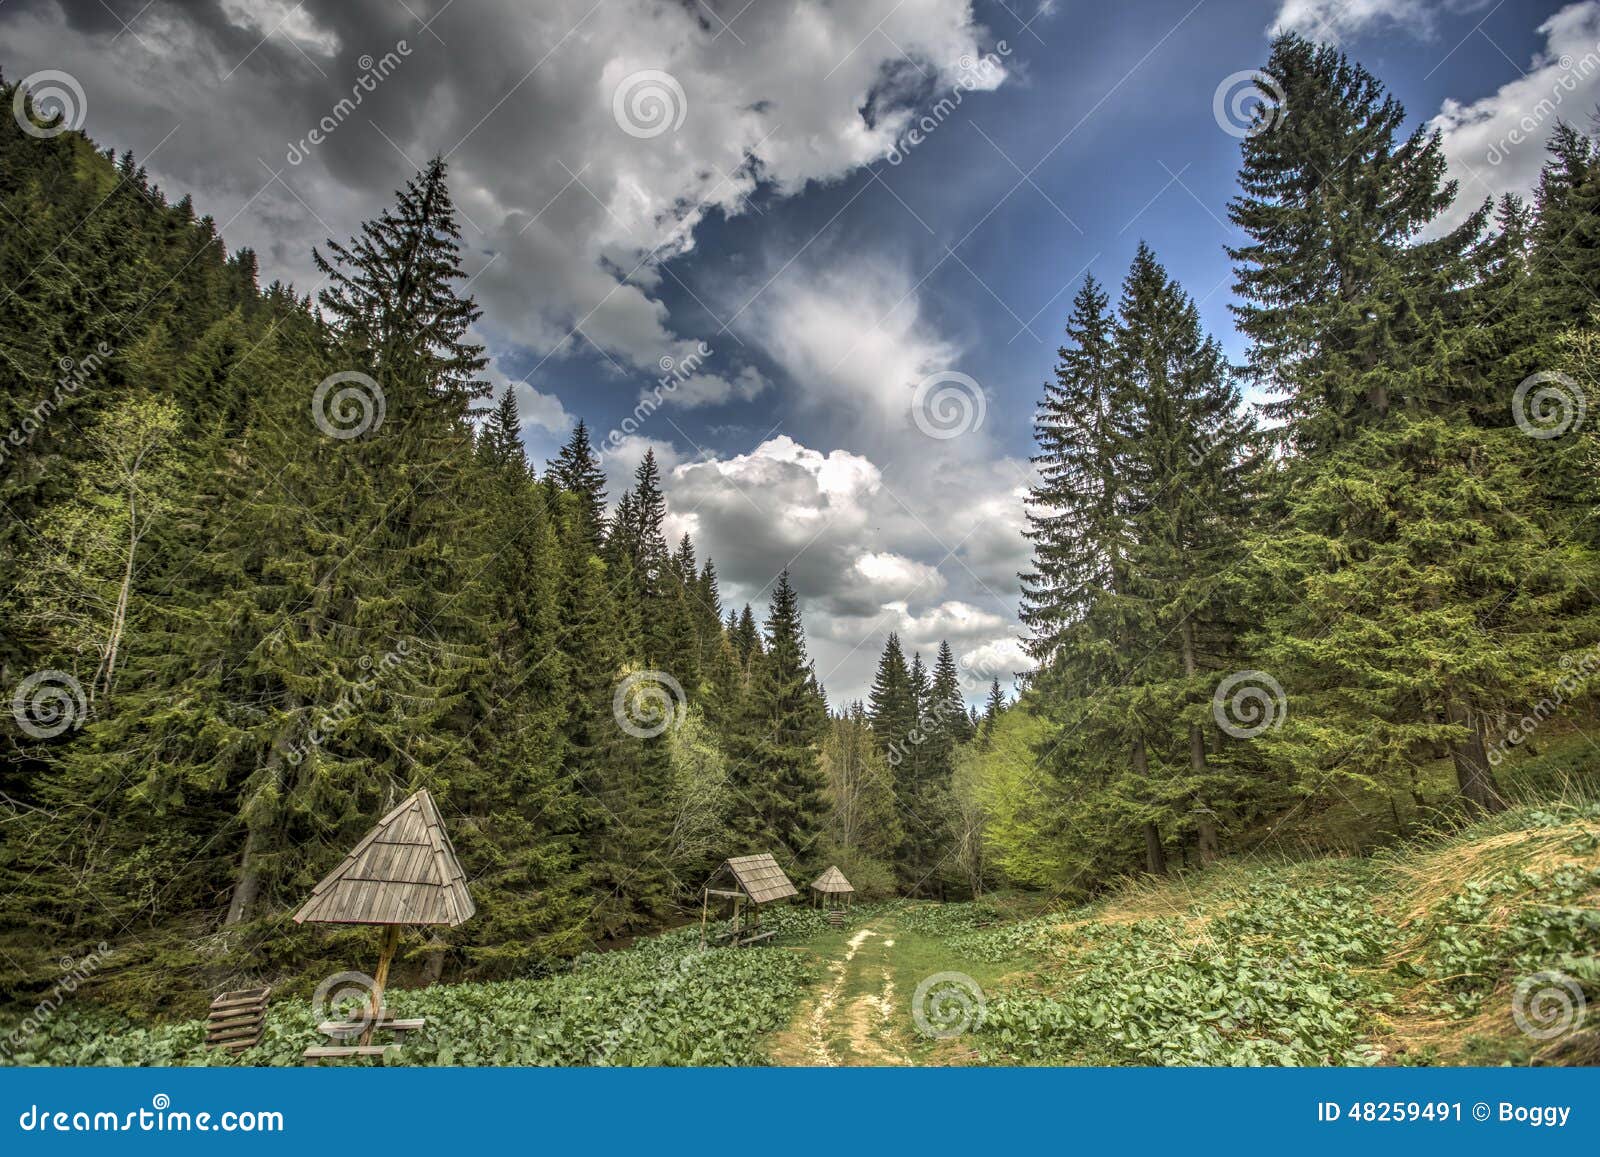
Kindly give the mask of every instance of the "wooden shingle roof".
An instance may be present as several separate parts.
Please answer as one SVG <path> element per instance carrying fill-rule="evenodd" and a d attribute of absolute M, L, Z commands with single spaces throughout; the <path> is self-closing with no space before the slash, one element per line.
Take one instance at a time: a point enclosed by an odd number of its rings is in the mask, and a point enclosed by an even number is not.
<path fill-rule="evenodd" d="M 753 855 L 731 858 L 725 862 L 725 868 L 731 873 L 742 890 L 757 904 L 798 895 L 797 890 L 771 854 L 764 853 Z"/>
<path fill-rule="evenodd" d="M 825 893 L 850 893 L 855 890 L 837 866 L 831 866 L 814 881 L 811 886 L 815 890 Z"/>
<path fill-rule="evenodd" d="M 476 908 L 438 810 L 427 789 L 417 791 L 381 819 L 335 870 L 316 885 L 311 896 L 294 917 L 295 922 L 400 925 L 458 925 L 473 915 Z"/>

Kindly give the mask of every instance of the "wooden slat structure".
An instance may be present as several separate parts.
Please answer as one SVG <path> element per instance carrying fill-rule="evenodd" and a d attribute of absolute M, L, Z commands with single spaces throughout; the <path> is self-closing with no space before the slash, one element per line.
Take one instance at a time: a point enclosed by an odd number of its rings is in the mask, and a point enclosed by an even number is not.
<path fill-rule="evenodd" d="M 763 853 L 743 857 L 729 858 L 723 865 L 752 902 L 759 904 L 798 895 L 798 891 L 771 854 Z"/>
<path fill-rule="evenodd" d="M 854 888 L 836 865 L 831 866 L 810 885 L 814 890 L 820 893 L 840 894 L 853 893 Z"/>
<path fill-rule="evenodd" d="M 392 925 L 458 925 L 475 914 L 475 906 L 436 805 L 427 789 L 419 790 L 383 817 L 336 869 L 314 887 L 311 897 L 294 916 L 295 922 Z"/>
<path fill-rule="evenodd" d="M 258 1043 L 262 1034 L 268 1001 L 271 991 L 270 986 L 224 992 L 212 1000 L 207 1017 L 205 1044 L 207 1048 L 221 1048 L 233 1051 L 241 1051 Z"/>
<path fill-rule="evenodd" d="M 726 936 L 733 946 L 747 946 L 775 936 L 775 931 L 762 932 L 759 927 L 759 906 L 773 901 L 798 896 L 798 891 L 770 853 L 728 858 L 713 874 L 703 889 L 702 934 L 701 945 L 705 946 L 711 896 L 729 900 L 732 908 L 732 925 Z M 734 888 L 718 888 L 711 885 L 727 880 Z"/>
<path fill-rule="evenodd" d="M 309 900 L 294 914 L 295 923 L 370 924 L 386 928 L 377 968 L 374 974 L 370 1007 L 358 1045 L 309 1048 L 304 1055 L 307 1061 L 382 1054 L 382 1047 L 369 1045 L 374 1031 L 411 1031 L 423 1022 L 398 1022 L 388 1016 L 382 1003 L 391 961 L 398 947 L 402 925 L 458 925 L 475 914 L 475 905 L 438 809 L 429 792 L 421 788 L 384 816 L 334 871 L 316 885 Z M 341 1032 L 324 1034 L 341 1040 Z"/>
<path fill-rule="evenodd" d="M 832 865 L 811 883 L 819 907 L 830 909 L 830 923 L 835 927 L 842 927 L 843 919 L 842 915 L 837 921 L 831 918 L 840 905 L 848 907 L 854 891 L 853 887 L 837 865 Z"/>

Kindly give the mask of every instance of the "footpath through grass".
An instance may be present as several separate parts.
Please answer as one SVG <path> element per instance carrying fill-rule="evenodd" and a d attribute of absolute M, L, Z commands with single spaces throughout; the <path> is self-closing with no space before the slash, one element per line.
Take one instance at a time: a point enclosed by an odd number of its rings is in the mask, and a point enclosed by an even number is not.
<path fill-rule="evenodd" d="M 1448 840 L 1359 859 L 1234 863 L 1169 880 L 1141 883 L 1092 906 L 1015 920 L 994 903 L 898 905 L 884 909 L 865 926 L 871 934 L 844 966 L 834 938 L 812 940 L 808 950 L 834 963 L 837 998 L 811 996 L 773 1048 L 782 1063 L 1289 1065 L 1570 1063 L 1600 1063 L 1600 806 L 1515 809 Z M 929 976 L 964 974 L 932 988 L 919 1026 L 914 992 Z M 870 1012 L 877 1018 L 868 1037 L 857 1031 Z"/>

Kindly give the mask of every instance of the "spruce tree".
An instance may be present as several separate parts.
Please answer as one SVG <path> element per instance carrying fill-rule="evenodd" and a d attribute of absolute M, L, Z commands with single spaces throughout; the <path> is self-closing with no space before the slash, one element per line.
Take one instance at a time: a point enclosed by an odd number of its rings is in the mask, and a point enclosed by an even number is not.
<path fill-rule="evenodd" d="M 737 625 L 731 632 L 732 638 L 747 680 L 754 669 L 754 664 L 762 652 L 761 636 L 750 606 L 747 602 L 740 613 Z"/>
<path fill-rule="evenodd" d="M 605 477 L 590 443 L 586 423 L 580 418 L 568 440 L 547 467 L 547 477 L 552 478 L 561 489 L 573 495 L 577 499 L 579 524 L 592 550 L 598 548 L 606 520 Z"/>
<path fill-rule="evenodd" d="M 734 790 L 733 823 L 754 850 L 770 844 L 786 862 L 796 866 L 808 862 L 825 819 L 823 798 L 824 778 L 818 764 L 818 751 L 826 724 L 826 708 L 806 653 L 797 595 L 784 571 L 775 585 L 765 630 L 765 650 L 755 658 L 748 699 L 748 720 L 732 742 L 730 779 Z"/>
<path fill-rule="evenodd" d="M 1041 481 L 1029 491 L 1027 537 L 1034 546 L 1033 570 L 1022 575 L 1022 620 L 1028 631 L 1028 654 L 1047 666 L 1064 644 L 1070 627 L 1081 621 L 1095 598 L 1110 586 L 1117 531 L 1117 478 L 1112 466 L 1112 385 L 1110 381 L 1114 319 L 1108 311 L 1108 298 L 1091 275 L 1077 292 L 1066 328 L 1069 344 L 1059 348 L 1054 380 L 1048 382 L 1034 421 L 1038 451 L 1033 457 Z"/>
<path fill-rule="evenodd" d="M 1456 182 L 1446 180 L 1441 135 L 1420 125 L 1402 139 L 1405 109 L 1372 75 L 1335 48 L 1285 33 L 1274 41 L 1266 70 L 1284 88 L 1283 110 L 1270 129 L 1244 138 L 1239 194 L 1229 204 L 1229 217 L 1251 240 L 1230 250 L 1243 303 L 1232 307 L 1240 330 L 1251 340 L 1246 365 L 1252 381 L 1277 396 L 1264 411 L 1286 422 L 1285 435 L 1308 452 L 1331 447 L 1365 424 L 1450 387 L 1429 361 L 1436 343 L 1432 323 L 1438 294 L 1468 280 L 1467 257 L 1482 229 L 1487 209 L 1479 208 L 1455 229 L 1427 241 L 1418 234 L 1455 200 Z"/>
<path fill-rule="evenodd" d="M 995 725 L 1008 706 L 1007 696 L 1002 689 L 998 678 L 992 680 L 981 719 L 980 737 L 986 744 L 992 736 Z"/>
<path fill-rule="evenodd" d="M 521 426 L 514 391 L 508 387 L 504 392 L 489 416 L 478 438 L 478 454 L 492 470 L 511 471 L 516 475 L 526 476 L 528 472 L 526 456 L 521 441 Z"/>
<path fill-rule="evenodd" d="M 916 726 L 917 706 L 911 690 L 909 670 L 897 634 L 890 633 L 878 664 L 868 699 L 867 716 L 880 749 L 898 776 L 910 735 Z"/>
<path fill-rule="evenodd" d="M 1289 94 L 1281 124 L 1244 142 L 1243 193 L 1230 210 L 1253 243 L 1233 250 L 1245 303 L 1238 312 L 1254 372 L 1282 395 L 1271 411 L 1287 420 L 1286 437 L 1303 453 L 1288 467 L 1285 524 L 1254 551 L 1280 589 L 1298 591 L 1261 641 L 1264 655 L 1290 693 L 1289 723 L 1268 742 L 1281 748 L 1285 764 L 1324 778 L 1350 776 L 1392 792 L 1407 784 L 1418 752 L 1443 743 L 1453 758 L 1461 801 L 1479 811 L 1502 806 L 1486 753 L 1489 721 L 1550 681 L 1550 659 L 1570 645 L 1576 586 L 1587 583 L 1591 563 L 1550 538 L 1535 516 L 1526 460 L 1538 448 L 1512 428 L 1479 426 L 1495 374 L 1485 343 L 1499 339 L 1479 307 L 1501 275 L 1496 247 L 1482 242 L 1487 206 L 1432 241 L 1417 238 L 1454 200 L 1437 134 L 1421 128 L 1397 143 L 1405 112 L 1374 78 L 1335 50 L 1285 36 L 1275 42 L 1269 67 Z"/>
<path fill-rule="evenodd" d="M 1115 371 L 1121 403 L 1113 419 L 1128 547 L 1126 581 L 1117 605 L 1127 631 L 1124 642 L 1144 658 L 1106 702 L 1106 710 L 1123 710 L 1128 728 L 1169 778 L 1154 794 L 1180 810 L 1167 826 L 1195 824 L 1202 862 L 1214 859 L 1218 851 L 1214 804 L 1232 788 L 1207 757 L 1213 680 L 1235 666 L 1242 621 L 1238 606 L 1244 581 L 1245 538 L 1256 501 L 1262 457 L 1219 342 L 1203 334 L 1195 305 L 1141 243 L 1124 286 L 1116 335 Z M 1144 802 L 1152 799 L 1149 784 L 1132 786 Z"/>

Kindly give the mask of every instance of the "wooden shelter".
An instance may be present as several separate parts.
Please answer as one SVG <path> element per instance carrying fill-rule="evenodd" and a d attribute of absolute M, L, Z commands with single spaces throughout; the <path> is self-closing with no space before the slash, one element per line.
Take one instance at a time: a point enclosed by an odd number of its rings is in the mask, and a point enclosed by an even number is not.
<path fill-rule="evenodd" d="M 728 858 L 709 878 L 703 890 L 702 929 L 701 946 L 705 947 L 711 898 L 715 896 L 731 903 L 732 928 L 724 935 L 733 946 L 746 946 L 774 936 L 776 931 L 760 931 L 760 906 L 772 901 L 797 896 L 799 892 L 770 853 Z M 733 886 L 712 887 L 721 883 Z"/>
<path fill-rule="evenodd" d="M 368 1045 L 374 1028 L 395 1029 L 403 1022 L 389 1022 L 383 1002 L 390 964 L 398 946 L 401 928 L 406 925 L 456 926 L 475 914 L 475 905 L 436 804 L 425 788 L 414 793 L 382 818 L 335 870 L 316 885 L 310 897 L 293 918 L 296 923 L 364 924 L 384 926 L 385 930 L 371 995 L 371 1016 L 358 1027 L 363 1048 Z M 336 1023 L 321 1026 L 328 1036 L 347 1039 L 351 1025 Z M 343 1050 L 315 1050 L 322 1056 Z"/>
<path fill-rule="evenodd" d="M 848 908 L 854 888 L 836 865 L 831 866 L 812 883 L 811 887 L 816 894 L 816 899 L 819 907 L 830 908 L 842 905 Z"/>

